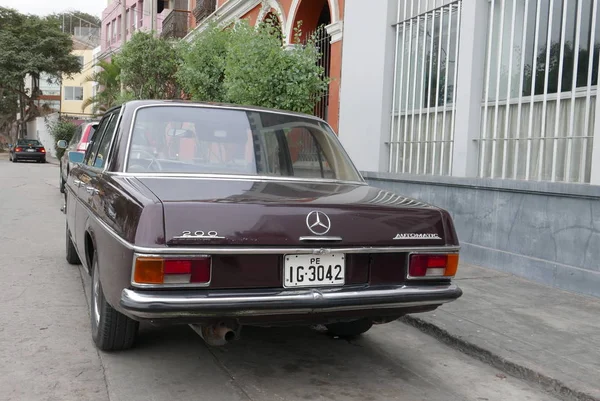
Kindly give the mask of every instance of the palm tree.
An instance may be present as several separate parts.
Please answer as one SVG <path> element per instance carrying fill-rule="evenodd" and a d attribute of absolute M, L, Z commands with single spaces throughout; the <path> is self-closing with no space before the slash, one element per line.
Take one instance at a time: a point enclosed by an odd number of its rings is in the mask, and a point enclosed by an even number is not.
<path fill-rule="evenodd" d="M 115 105 L 120 95 L 120 79 L 121 69 L 117 63 L 113 60 L 109 61 L 103 60 L 98 62 L 96 66 L 97 66 L 103 69 L 85 78 L 84 82 L 97 82 L 101 88 L 99 90 L 95 95 L 85 99 L 82 105 L 82 112 L 91 105 L 93 105 L 93 113 L 98 114 L 102 114 Z"/>

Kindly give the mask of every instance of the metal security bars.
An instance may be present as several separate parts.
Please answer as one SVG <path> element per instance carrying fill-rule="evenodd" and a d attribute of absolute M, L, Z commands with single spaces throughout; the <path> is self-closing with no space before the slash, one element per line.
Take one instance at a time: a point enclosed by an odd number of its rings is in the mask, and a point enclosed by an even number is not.
<path fill-rule="evenodd" d="M 391 129 L 389 145 L 389 171 L 397 173 L 432 174 L 447 175 L 451 174 L 455 120 L 456 86 L 458 67 L 458 56 L 462 0 L 452 2 L 441 0 L 406 0 L 399 3 L 398 17 L 396 27 L 396 48 Z"/>
<path fill-rule="evenodd" d="M 598 57 L 600 53 L 600 29 L 598 0 L 490 0 L 488 31 L 479 160 L 479 177 L 486 177 L 590 183 L 591 160 L 598 75 Z"/>

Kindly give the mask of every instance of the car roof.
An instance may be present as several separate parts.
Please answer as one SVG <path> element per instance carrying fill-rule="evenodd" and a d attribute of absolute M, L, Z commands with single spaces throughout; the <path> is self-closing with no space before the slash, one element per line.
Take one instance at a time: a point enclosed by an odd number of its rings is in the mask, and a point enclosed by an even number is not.
<path fill-rule="evenodd" d="M 313 115 L 302 113 L 282 110 L 255 106 L 246 106 L 233 104 L 212 102 L 198 102 L 182 100 L 135 100 L 127 102 L 122 105 L 127 108 L 131 108 L 136 109 L 145 106 L 154 106 L 195 105 L 199 107 L 216 108 L 220 108 L 233 110 L 265 112 L 272 113 L 281 114 L 316 120 L 325 123 L 326 121 Z M 107 113 L 122 106 L 116 106 L 107 111 Z"/>

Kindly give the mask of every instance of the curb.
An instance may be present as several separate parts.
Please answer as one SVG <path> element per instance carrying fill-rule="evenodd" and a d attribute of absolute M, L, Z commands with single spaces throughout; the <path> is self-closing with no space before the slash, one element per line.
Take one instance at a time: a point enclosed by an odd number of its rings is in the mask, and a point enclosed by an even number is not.
<path fill-rule="evenodd" d="M 511 361 L 503 357 L 452 334 L 440 327 L 423 319 L 407 315 L 398 320 L 418 329 L 424 333 L 429 335 L 467 355 L 477 359 L 515 377 L 535 384 L 539 386 L 548 393 L 564 401 L 600 401 L 600 398 L 591 395 L 577 390 L 570 387 L 558 380 Z"/>

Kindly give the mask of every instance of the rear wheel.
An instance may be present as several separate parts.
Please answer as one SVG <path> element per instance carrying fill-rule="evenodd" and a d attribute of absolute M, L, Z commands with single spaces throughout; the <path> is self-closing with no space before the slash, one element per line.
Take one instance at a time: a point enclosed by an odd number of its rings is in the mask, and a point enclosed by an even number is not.
<path fill-rule="evenodd" d="M 75 246 L 71 238 L 68 226 L 67 224 L 66 229 L 66 259 L 69 264 L 76 265 L 81 264 L 81 262 L 76 250 Z"/>
<path fill-rule="evenodd" d="M 353 337 L 358 336 L 368 331 L 372 327 L 373 323 L 370 319 L 361 319 L 356 321 L 346 322 L 342 322 L 330 324 L 326 326 L 328 330 L 329 334 L 336 336 L 343 337 Z"/>
<path fill-rule="evenodd" d="M 96 253 L 94 252 L 92 267 L 92 281 L 90 310 L 92 333 L 92 337 L 97 347 L 104 351 L 109 351 L 126 350 L 133 346 L 139 326 L 138 322 L 133 320 L 117 311 L 107 302 L 104 296 L 102 286 L 99 277 L 97 257 Z"/>
<path fill-rule="evenodd" d="M 15 156 L 12 157 L 12 162 L 15 163 L 17 163 L 17 160 Z"/>

